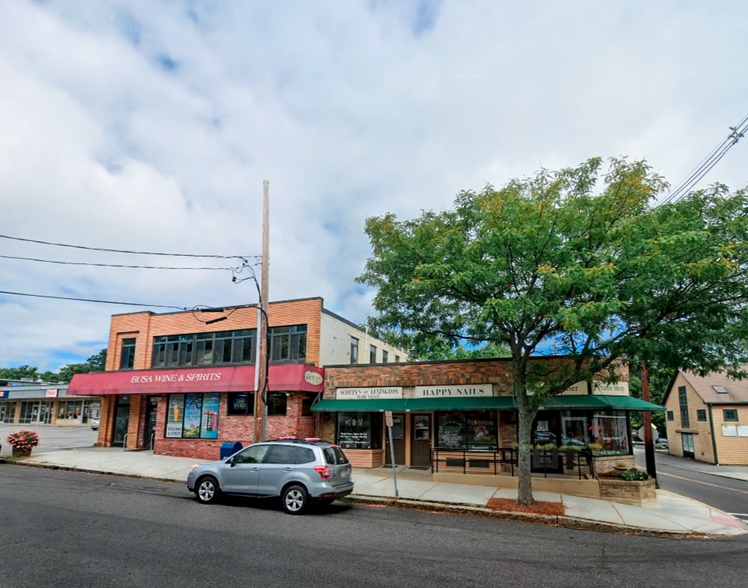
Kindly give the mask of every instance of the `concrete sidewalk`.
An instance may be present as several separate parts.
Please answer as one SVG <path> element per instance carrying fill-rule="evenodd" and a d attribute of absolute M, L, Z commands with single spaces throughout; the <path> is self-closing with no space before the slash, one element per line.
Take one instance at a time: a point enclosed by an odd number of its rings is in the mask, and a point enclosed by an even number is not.
<path fill-rule="evenodd" d="M 747 534 L 748 530 L 741 520 L 704 504 L 658 489 L 658 505 L 643 507 L 619 504 L 604 500 L 553 493 L 534 493 L 537 500 L 562 503 L 566 508 L 566 517 L 582 523 L 612 525 L 622 528 L 659 533 L 698 534 L 726 537 Z M 31 465 L 66 468 L 81 471 L 136 476 L 168 481 L 185 481 L 193 465 L 201 461 L 196 459 L 153 455 L 149 452 L 132 452 L 109 448 L 92 448 L 57 452 L 33 456 L 22 461 Z M 400 498 L 429 505 L 463 506 L 488 510 L 488 500 L 494 497 L 516 499 L 516 490 L 500 489 L 494 486 L 479 486 L 433 482 L 429 473 L 410 472 L 398 474 L 398 487 Z M 395 496 L 392 478 L 381 470 L 355 470 L 353 476 L 355 487 L 354 497 L 388 500 Z"/>

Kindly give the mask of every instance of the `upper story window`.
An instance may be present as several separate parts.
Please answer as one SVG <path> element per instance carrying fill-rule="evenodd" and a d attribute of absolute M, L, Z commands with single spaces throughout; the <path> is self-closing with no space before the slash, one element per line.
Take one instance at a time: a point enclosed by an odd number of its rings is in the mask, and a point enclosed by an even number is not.
<path fill-rule="evenodd" d="M 351 337 L 350 346 L 350 362 L 352 365 L 358 363 L 359 344 L 359 340 L 355 337 Z"/>
<path fill-rule="evenodd" d="M 681 426 L 686 428 L 690 426 L 690 422 L 688 410 L 687 399 L 687 391 L 685 386 L 680 386 L 678 389 L 679 396 L 680 412 L 681 422 Z"/>
<path fill-rule="evenodd" d="M 739 422 L 739 418 L 738 411 L 735 409 L 723 409 L 723 421 Z"/>
<path fill-rule="evenodd" d="M 168 367 L 233 363 L 248 363 L 254 360 L 254 353 L 256 332 L 254 328 L 246 330 L 155 337 L 154 342 L 152 360 L 152 367 Z"/>
<path fill-rule="evenodd" d="M 377 359 L 377 350 L 376 346 L 372 345 L 370 347 L 370 363 L 376 363 Z"/>
<path fill-rule="evenodd" d="M 306 360 L 306 349 L 307 325 L 297 325 L 295 326 L 271 327 L 269 330 L 270 362 L 296 362 Z"/>
<path fill-rule="evenodd" d="M 382 352 L 382 363 L 388 363 L 388 351 L 384 350 Z"/>
<path fill-rule="evenodd" d="M 136 344 L 136 338 L 122 339 L 121 355 L 120 358 L 120 369 L 124 370 L 129 369 L 133 369 L 134 365 L 135 350 Z"/>
<path fill-rule="evenodd" d="M 256 329 L 154 337 L 152 367 L 168 367 L 230 364 L 254 362 L 256 353 Z M 270 327 L 268 338 L 271 363 L 297 362 L 306 360 L 306 324 L 286 327 Z"/>
<path fill-rule="evenodd" d="M 395 354 L 394 359 L 395 363 L 399 363 L 400 361 L 400 356 L 396 355 Z"/>

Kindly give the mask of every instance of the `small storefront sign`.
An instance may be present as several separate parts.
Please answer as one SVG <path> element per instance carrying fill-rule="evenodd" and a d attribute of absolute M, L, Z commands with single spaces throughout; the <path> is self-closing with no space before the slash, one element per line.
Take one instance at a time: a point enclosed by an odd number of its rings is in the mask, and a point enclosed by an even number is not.
<path fill-rule="evenodd" d="M 414 392 L 414 398 L 454 397 L 491 397 L 493 393 L 491 384 L 466 384 L 464 385 L 423 386 L 416 386 Z"/>
<path fill-rule="evenodd" d="M 58 390 L 56 389 L 49 389 L 45 391 L 45 397 L 50 398 L 56 398 L 58 394 Z"/>
<path fill-rule="evenodd" d="M 343 400 L 347 399 L 351 400 L 372 399 L 399 399 L 403 397 L 403 387 L 365 387 L 363 388 L 340 388 L 336 389 L 336 399 Z"/>
<path fill-rule="evenodd" d="M 629 382 L 618 382 L 613 384 L 602 382 L 594 382 L 592 387 L 594 395 L 619 396 L 630 396 Z M 587 381 L 583 381 L 575 384 L 563 392 L 562 395 L 588 395 Z"/>

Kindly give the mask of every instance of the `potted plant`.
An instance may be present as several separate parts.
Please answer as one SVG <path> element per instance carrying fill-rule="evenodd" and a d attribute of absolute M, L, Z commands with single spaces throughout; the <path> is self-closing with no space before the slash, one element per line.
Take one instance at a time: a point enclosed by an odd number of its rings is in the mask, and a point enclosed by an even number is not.
<path fill-rule="evenodd" d="M 602 449 L 602 445 L 598 443 L 589 443 L 587 448 L 591 450 L 593 456 L 599 456 L 600 454 L 600 450 Z"/>
<path fill-rule="evenodd" d="M 34 431 L 22 430 L 11 434 L 6 438 L 12 447 L 12 453 L 13 457 L 29 457 L 33 448 L 39 444 L 39 435 Z"/>
<path fill-rule="evenodd" d="M 621 462 L 617 462 L 617 463 L 614 469 L 619 472 L 624 472 L 628 470 L 629 469 L 628 464 L 622 461 Z"/>

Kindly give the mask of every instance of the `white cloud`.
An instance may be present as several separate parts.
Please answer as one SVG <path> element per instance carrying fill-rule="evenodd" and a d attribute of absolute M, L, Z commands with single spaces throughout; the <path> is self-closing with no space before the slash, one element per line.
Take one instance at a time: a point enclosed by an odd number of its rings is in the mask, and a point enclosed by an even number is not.
<path fill-rule="evenodd" d="M 275 299 L 322 295 L 331 309 L 360 322 L 369 311 L 372 293 L 354 283 L 369 251 L 362 229 L 365 217 L 390 211 L 409 218 L 424 208 L 448 208 L 457 191 L 526 175 L 541 167 L 571 166 L 594 155 L 645 157 L 674 184 L 689 172 L 745 113 L 746 80 L 736 72 L 747 45 L 748 10 L 739 2 L 723 3 L 719 14 L 699 3 L 601 5 L 594 2 L 516 4 L 450 1 L 183 3 L 144 1 L 82 4 L 69 1 L 0 3 L 0 234 L 115 248 L 202 253 L 259 253 L 262 179 L 271 179 L 271 296 Z M 251 284 L 231 285 L 229 274 L 77 268 L 0 260 L 2 290 L 179 305 L 244 303 L 256 300 Z M 55 367 L 58 351 L 86 357 L 108 338 L 108 315 L 127 309 L 0 296 L 0 364 L 29 363 Z M 135 258 L 45 247 L 0 239 L 0 254 L 121 263 L 135 262 Z M 747 147 L 741 142 L 705 180 L 744 185 L 740 162 Z M 161 266 L 167 258 L 149 258 L 142 261 Z"/>

